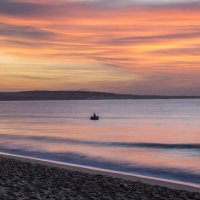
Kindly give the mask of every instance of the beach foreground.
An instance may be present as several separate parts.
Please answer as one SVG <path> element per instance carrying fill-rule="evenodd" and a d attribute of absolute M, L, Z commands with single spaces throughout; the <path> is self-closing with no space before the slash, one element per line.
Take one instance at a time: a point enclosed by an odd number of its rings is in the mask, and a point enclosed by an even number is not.
<path fill-rule="evenodd" d="M 181 190 L 175 190 L 160 186 L 154 186 L 147 184 L 107 176 L 91 174 L 63 169 L 20 160 L 8 158 L 4 156 L 0 158 L 0 199 L 8 200 L 15 199 L 19 200 L 28 199 L 34 200 L 39 199 L 57 200 L 74 199 L 110 199 L 116 200 L 118 199 L 123 200 L 127 199 L 146 200 L 167 200 L 171 199 L 176 200 L 200 200 L 200 193 Z"/>

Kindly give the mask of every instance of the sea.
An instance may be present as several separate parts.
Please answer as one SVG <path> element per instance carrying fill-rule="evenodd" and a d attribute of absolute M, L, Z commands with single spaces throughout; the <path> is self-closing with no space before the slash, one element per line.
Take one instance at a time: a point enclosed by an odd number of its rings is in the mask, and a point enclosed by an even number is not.
<path fill-rule="evenodd" d="M 188 185 L 192 185 L 200 187 L 200 99 L 163 100 L 90 100 L 46 101 L 10 101 L 0 102 L 0 153 L 11 154 L 52 161 L 78 165 L 82 166 L 115 171 L 119 173 L 124 173 L 182 183 Z M 90 117 L 94 112 L 100 116 L 100 120 L 91 122 Z"/>

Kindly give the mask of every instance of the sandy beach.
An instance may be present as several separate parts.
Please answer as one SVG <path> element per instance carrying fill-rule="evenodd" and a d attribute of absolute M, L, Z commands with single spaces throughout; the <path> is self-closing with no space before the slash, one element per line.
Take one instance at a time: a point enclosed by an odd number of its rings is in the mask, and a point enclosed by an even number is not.
<path fill-rule="evenodd" d="M 0 199 L 8 200 L 39 199 L 41 200 L 46 199 L 50 200 L 79 199 L 111 199 L 116 200 L 121 199 L 151 200 L 166 200 L 170 199 L 177 200 L 200 200 L 200 194 L 197 189 L 190 187 L 183 186 L 175 184 L 166 183 L 168 187 L 160 186 L 164 183 L 147 180 L 145 184 L 145 179 L 136 178 L 131 180 L 124 176 L 120 177 L 111 173 L 106 175 L 101 172 L 83 169 L 82 170 L 77 167 L 68 166 L 64 167 L 61 165 L 39 161 L 7 155 L 0 155 Z M 170 189 L 175 188 L 177 189 Z"/>

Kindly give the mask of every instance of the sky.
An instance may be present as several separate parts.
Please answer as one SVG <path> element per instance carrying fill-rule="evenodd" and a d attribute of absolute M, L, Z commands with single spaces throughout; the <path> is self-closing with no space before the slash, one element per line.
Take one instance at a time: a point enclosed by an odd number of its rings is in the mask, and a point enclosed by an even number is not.
<path fill-rule="evenodd" d="M 80 90 L 138 94 L 181 95 L 200 95 L 200 0 L 0 0 L 0 91 L 52 90 Z"/>

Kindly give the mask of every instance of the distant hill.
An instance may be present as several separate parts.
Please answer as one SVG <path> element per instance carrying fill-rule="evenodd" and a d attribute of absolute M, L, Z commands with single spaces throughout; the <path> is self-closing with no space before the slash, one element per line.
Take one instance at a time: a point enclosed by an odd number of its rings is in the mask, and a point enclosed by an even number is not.
<path fill-rule="evenodd" d="M 192 98 L 200 99 L 200 96 L 168 96 L 148 95 L 140 95 L 122 94 L 108 93 L 102 92 L 98 92 L 78 91 L 25 91 L 23 92 L 0 92 L 0 101 L 15 101 L 36 100 L 102 100 L 123 99 L 194 99 Z"/>

